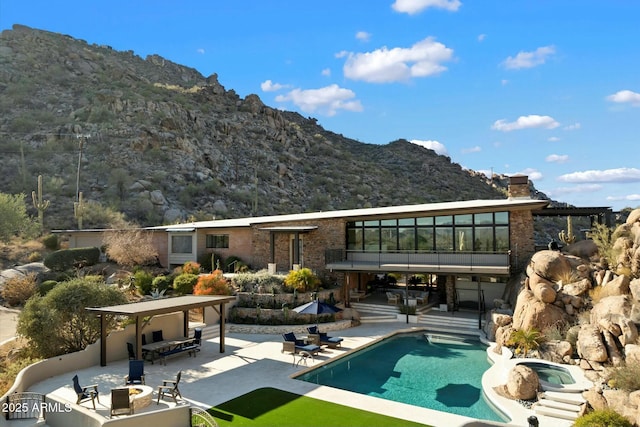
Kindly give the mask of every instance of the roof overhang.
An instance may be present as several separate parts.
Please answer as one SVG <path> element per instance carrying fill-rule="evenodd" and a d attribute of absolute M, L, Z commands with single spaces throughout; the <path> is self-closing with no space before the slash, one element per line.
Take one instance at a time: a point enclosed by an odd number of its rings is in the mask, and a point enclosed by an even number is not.
<path fill-rule="evenodd" d="M 190 295 L 184 296 L 145 301 L 141 302 L 101 307 L 89 307 L 85 310 L 98 314 L 122 315 L 127 316 L 152 316 L 170 313 L 226 303 L 235 301 L 237 299 L 232 296 L 201 296 Z"/>
<path fill-rule="evenodd" d="M 510 276 L 510 266 L 478 266 L 456 265 L 407 264 L 363 262 L 359 262 L 345 261 L 327 264 L 325 268 L 333 271 L 354 272 L 386 272 L 409 273 L 455 274 L 462 275 L 483 275 Z"/>
<path fill-rule="evenodd" d="M 262 227 L 258 229 L 262 231 L 281 232 L 294 232 L 303 233 L 312 231 L 318 229 L 318 226 L 308 226 L 284 226 Z"/>

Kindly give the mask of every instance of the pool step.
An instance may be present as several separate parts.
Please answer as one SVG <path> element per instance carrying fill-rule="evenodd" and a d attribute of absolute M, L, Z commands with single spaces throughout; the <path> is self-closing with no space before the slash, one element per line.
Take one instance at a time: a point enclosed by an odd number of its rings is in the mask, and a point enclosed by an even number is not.
<path fill-rule="evenodd" d="M 575 393 L 551 392 L 544 392 L 539 395 L 538 401 L 533 405 L 533 409 L 536 414 L 543 415 L 549 417 L 567 420 L 576 420 L 581 413 L 584 405 L 586 401 L 581 394 Z"/>

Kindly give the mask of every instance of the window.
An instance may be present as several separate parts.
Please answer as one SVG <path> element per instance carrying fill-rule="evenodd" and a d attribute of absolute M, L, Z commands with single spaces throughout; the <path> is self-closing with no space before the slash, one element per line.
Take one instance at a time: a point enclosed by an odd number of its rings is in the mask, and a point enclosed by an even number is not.
<path fill-rule="evenodd" d="M 171 253 L 178 254 L 188 254 L 192 253 L 192 235 L 172 235 L 171 238 Z"/>
<path fill-rule="evenodd" d="M 225 234 L 219 234 L 221 235 L 213 234 L 206 234 L 206 248 L 229 248 L 229 235 Z"/>

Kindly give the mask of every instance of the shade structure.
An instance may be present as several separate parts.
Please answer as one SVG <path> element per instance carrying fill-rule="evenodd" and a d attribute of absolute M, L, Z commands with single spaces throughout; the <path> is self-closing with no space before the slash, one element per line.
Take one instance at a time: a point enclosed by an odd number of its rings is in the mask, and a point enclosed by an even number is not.
<path fill-rule="evenodd" d="M 341 309 L 333 305 L 318 301 L 316 298 L 315 300 L 297 307 L 292 310 L 300 314 L 312 314 L 316 315 L 316 323 L 317 325 L 318 314 L 333 314 L 341 311 Z"/>

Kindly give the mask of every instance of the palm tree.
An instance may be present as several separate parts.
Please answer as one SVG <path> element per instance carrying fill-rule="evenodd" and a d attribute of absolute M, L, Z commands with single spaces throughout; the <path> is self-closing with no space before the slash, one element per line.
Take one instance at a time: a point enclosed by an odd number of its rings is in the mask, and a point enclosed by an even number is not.
<path fill-rule="evenodd" d="M 527 358 L 527 353 L 531 350 L 537 349 L 544 339 L 543 334 L 535 328 L 523 329 L 512 332 L 508 344 L 511 345 L 516 346 L 516 352 L 523 352 L 523 357 Z"/>

